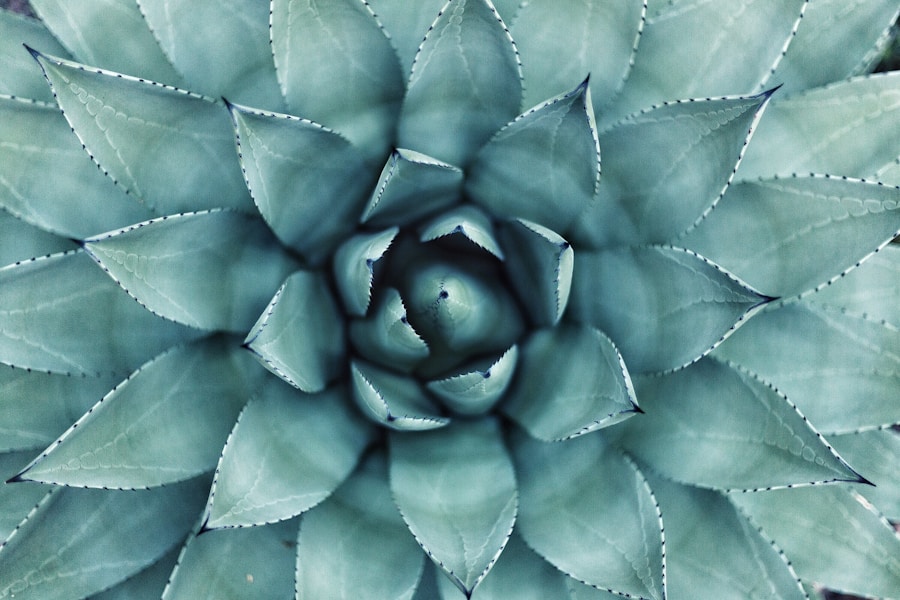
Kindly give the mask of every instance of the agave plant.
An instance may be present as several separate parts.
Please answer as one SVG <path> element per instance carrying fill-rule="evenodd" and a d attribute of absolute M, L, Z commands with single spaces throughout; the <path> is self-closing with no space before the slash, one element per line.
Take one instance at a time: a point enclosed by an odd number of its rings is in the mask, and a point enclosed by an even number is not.
<path fill-rule="evenodd" d="M 31 0 L 38 19 L 0 12 L 0 291 L 0 416 L 0 598 L 474 598 L 654 599 L 811 598 L 825 587 L 873 597 L 900 598 L 900 542 L 887 519 L 900 519 L 900 354 L 900 221 L 900 73 L 867 75 L 890 39 L 898 0 L 809 1 L 371 0 Z"/>

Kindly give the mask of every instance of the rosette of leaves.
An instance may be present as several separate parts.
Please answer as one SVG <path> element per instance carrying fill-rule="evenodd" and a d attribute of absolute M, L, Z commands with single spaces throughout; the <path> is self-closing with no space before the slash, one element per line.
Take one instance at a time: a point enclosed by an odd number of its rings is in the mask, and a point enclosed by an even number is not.
<path fill-rule="evenodd" d="M 900 251 L 890 243 L 900 229 L 900 76 L 867 74 L 888 41 L 898 2 L 759 0 L 755 2 L 490 0 L 272 0 L 31 0 L 39 20 L 0 11 L 0 259 L 0 430 L 0 535 L 0 598 L 572 598 L 809 598 L 823 586 L 873 597 L 900 597 L 900 542 L 887 520 L 900 518 L 900 441 L 890 428 L 900 422 Z"/>

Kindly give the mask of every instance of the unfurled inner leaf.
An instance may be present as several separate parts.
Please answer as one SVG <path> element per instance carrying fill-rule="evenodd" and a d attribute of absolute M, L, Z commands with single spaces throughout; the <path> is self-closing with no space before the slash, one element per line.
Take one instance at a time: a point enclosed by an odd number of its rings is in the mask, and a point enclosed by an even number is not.
<path fill-rule="evenodd" d="M 441 416 L 439 408 L 415 379 L 357 361 L 352 361 L 351 366 L 354 399 L 364 415 L 375 422 L 392 429 L 403 431 L 415 431 L 435 429 L 446 425 L 450 422 L 449 418 Z"/>
<path fill-rule="evenodd" d="M 384 231 L 370 234 L 366 233 L 357 234 L 344 242 L 334 254 L 332 267 L 335 281 L 346 313 L 352 316 L 365 316 L 370 303 L 374 278 L 374 263 L 383 257 L 399 230 L 397 226 Z"/>
<path fill-rule="evenodd" d="M 489 362 L 486 368 L 469 367 L 462 369 L 461 373 L 428 382 L 427 389 L 440 398 L 443 404 L 457 414 L 468 415 L 483 414 L 493 407 L 506 392 L 514 376 L 518 360 L 518 348 L 514 345 L 496 360 Z"/>
<path fill-rule="evenodd" d="M 365 319 L 355 319 L 350 321 L 349 336 L 354 348 L 363 358 L 398 371 L 409 372 L 430 354 L 428 346 L 416 332 L 408 321 L 405 307 L 398 291 L 394 288 L 384 288 L 376 298 L 371 310 Z"/>
<path fill-rule="evenodd" d="M 473 205 L 465 205 L 448 211 L 428 221 L 420 230 L 420 241 L 426 242 L 438 239 L 451 239 L 450 236 L 463 237 L 476 246 L 485 250 L 501 260 L 505 259 L 504 254 L 498 242 L 493 223 L 490 217 Z"/>

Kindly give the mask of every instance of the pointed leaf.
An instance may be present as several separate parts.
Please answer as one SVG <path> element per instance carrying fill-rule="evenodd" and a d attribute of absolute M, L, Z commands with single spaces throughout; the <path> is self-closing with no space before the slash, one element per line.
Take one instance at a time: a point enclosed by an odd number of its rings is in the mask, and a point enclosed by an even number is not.
<path fill-rule="evenodd" d="M 505 255 L 499 245 L 491 218 L 473 205 L 465 205 L 450 210 L 427 222 L 420 230 L 420 240 L 426 242 L 455 235 L 463 237 L 476 246 L 485 250 L 502 261 Z"/>
<path fill-rule="evenodd" d="M 0 208 L 0 265 L 7 265 L 17 262 L 23 262 L 34 257 L 48 255 L 73 250 L 77 247 L 73 241 L 57 236 L 28 223 Z"/>
<path fill-rule="evenodd" d="M 400 59 L 402 72 L 404 77 L 408 76 L 419 47 L 424 39 L 426 33 L 445 4 L 447 0 L 422 0 L 412 3 L 402 3 L 389 0 L 369 0 L 369 4 L 373 9 L 379 20 L 390 35 L 390 40 Z"/>
<path fill-rule="evenodd" d="M 382 161 L 393 137 L 404 89 L 400 64 L 386 34 L 366 3 L 359 0 L 274 0 L 271 6 L 271 30 L 272 48 L 279 79 L 289 106 L 293 113 L 320 123 L 343 134 L 370 160 Z"/>
<path fill-rule="evenodd" d="M 215 598 L 219 600 L 269 600 L 277 598 L 290 598 L 293 585 L 292 579 L 297 522 L 290 521 L 261 527 L 209 532 L 190 538 L 179 556 L 178 563 L 162 596 L 163 600 L 193 600 L 201 598 Z"/>
<path fill-rule="evenodd" d="M 466 167 L 477 151 L 494 133 L 519 114 L 522 94 L 521 70 L 515 45 L 504 23 L 489 0 L 449 0 L 427 33 L 414 60 L 398 128 L 399 146 L 417 150 L 460 167 Z"/>
<path fill-rule="evenodd" d="M 10 478 L 20 471 L 33 457 L 34 451 L 24 451 L 0 453 L 0 478 L 4 483 L 0 484 L 0 540 L 6 540 L 20 523 L 51 489 L 49 486 L 28 482 L 7 482 Z"/>
<path fill-rule="evenodd" d="M 824 434 L 845 433 L 900 423 L 900 405 L 897 401 L 897 390 L 900 383 L 900 332 L 897 328 L 845 313 L 839 310 L 804 302 L 788 304 L 759 315 L 738 335 L 716 351 L 716 356 L 732 361 L 748 369 L 776 387 L 795 403 L 816 429 Z"/>
<path fill-rule="evenodd" d="M 885 516 L 894 521 L 900 520 L 900 475 L 896 466 L 900 463 L 900 435 L 894 430 L 887 429 L 829 436 L 829 440 L 838 452 L 868 480 L 875 483 L 875 487 L 857 489 L 861 494 L 873 503 Z"/>
<path fill-rule="evenodd" d="M 477 155 L 468 173 L 466 184 L 467 195 L 497 218 L 524 218 L 563 233 L 594 199 L 600 179 L 600 152 L 588 81 L 584 81 L 573 90 L 549 100 L 518 117 L 492 137 Z"/>
<path fill-rule="evenodd" d="M 288 519 L 313 507 L 331 494 L 346 478 L 354 468 L 361 453 L 371 438 L 370 428 L 349 408 L 344 388 L 335 388 L 317 395 L 305 395 L 272 378 L 242 413 L 229 438 L 219 462 L 207 509 L 206 529 L 256 525 Z"/>
<path fill-rule="evenodd" d="M 226 97 L 231 100 L 271 110 L 284 110 L 284 101 L 276 78 L 269 38 L 269 7 L 267 2 L 248 2 L 241 0 L 137 0 L 141 10 L 163 51 L 186 81 L 189 89 L 215 98 Z"/>
<path fill-rule="evenodd" d="M 152 212 L 128 197 L 97 169 L 86 154 L 57 106 L 0 98 L 0 203 L 7 210 L 22 219 L 47 231 L 78 239 L 152 218 Z"/>
<path fill-rule="evenodd" d="M 338 249 L 333 258 L 333 275 L 346 313 L 352 316 L 365 316 L 370 303 L 374 278 L 374 264 L 383 257 L 399 231 L 397 226 L 380 232 L 358 234 L 345 241 Z"/>
<path fill-rule="evenodd" d="M 0 549 L 0 598 L 55 600 L 89 596 L 123 580 L 153 563 L 186 535 L 196 515 L 209 481 L 201 478 L 151 490 L 117 492 L 60 488 L 47 495 Z"/>
<path fill-rule="evenodd" d="M 246 181 L 259 211 L 280 240 L 314 263 L 321 263 L 354 228 L 371 185 L 361 154 L 340 135 L 313 122 L 277 113 L 265 113 L 230 105 Z"/>
<path fill-rule="evenodd" d="M 745 494 L 731 494 L 732 501 L 749 514 L 752 521 L 784 551 L 799 576 L 806 580 L 815 581 L 835 590 L 872 597 L 895 597 L 900 587 L 900 539 L 887 521 L 859 494 L 842 486 L 824 486 Z"/>
<path fill-rule="evenodd" d="M 495 420 L 486 418 L 472 421 L 459 421 L 444 429 L 414 434 L 390 433 L 390 483 L 394 498 L 411 532 L 426 552 L 453 582 L 468 597 L 488 573 L 508 541 L 516 518 L 518 499 L 513 466 L 501 439 L 499 425 Z"/>
<path fill-rule="evenodd" d="M 104 397 L 21 472 L 17 478 L 69 486 L 122 489 L 142 489 L 184 480 L 212 470 L 235 420 L 248 399 L 261 371 L 231 339 L 211 338 L 169 351 L 147 363 Z"/>
<path fill-rule="evenodd" d="M 859 481 L 858 474 L 841 459 L 789 400 L 776 390 L 732 365 L 706 358 L 683 370 L 662 376 L 640 378 L 635 382 L 638 396 L 646 414 L 628 423 L 624 447 L 661 474 L 672 479 L 706 488 L 752 490 L 837 481 Z"/>
<path fill-rule="evenodd" d="M 856 180 L 818 176 L 785 178 L 735 184 L 723 201 L 695 231 L 682 240 L 685 245 L 707 256 L 763 292 L 773 296 L 793 296 L 822 286 L 838 278 L 900 233 L 900 188 Z"/>
<path fill-rule="evenodd" d="M 451 420 L 440 415 L 440 410 L 414 378 L 399 375 L 358 361 L 351 361 L 351 368 L 353 387 L 353 397 L 363 414 L 368 418 L 386 427 L 402 431 L 421 431 L 439 428 L 448 424 Z"/>
<path fill-rule="evenodd" d="M 569 243 L 555 232 L 539 224 L 521 219 L 503 225 L 500 231 L 502 246 L 514 249 L 505 260 L 504 268 L 533 322 L 540 326 L 551 326 L 557 324 L 567 307 L 571 288 L 574 263 L 574 253 Z"/>
<path fill-rule="evenodd" d="M 345 347 L 343 319 L 322 273 L 301 270 L 292 274 L 279 289 L 248 335 L 244 343 L 265 367 L 292 385 L 306 392 L 319 392 L 344 369 Z"/>
<path fill-rule="evenodd" d="M 487 413 L 506 392 L 513 379 L 518 361 L 518 348 L 514 345 L 497 359 L 491 361 L 486 368 L 471 367 L 463 369 L 461 373 L 438 380 L 433 380 L 427 383 L 426 388 L 440 399 L 445 406 L 455 413 L 465 415 L 475 415 Z"/>
<path fill-rule="evenodd" d="M 511 443 L 522 497 L 518 530 L 529 546 L 566 574 L 599 588 L 636 598 L 658 600 L 664 599 L 664 550 L 661 518 L 657 504 L 642 474 L 619 450 L 607 446 L 601 434 L 586 435 L 563 443 L 540 442 L 518 431 Z"/>
<path fill-rule="evenodd" d="M 146 600 L 150 598 L 160 598 L 179 555 L 179 548 L 175 547 L 154 564 L 119 584 L 101 593 L 91 596 L 91 600 Z"/>
<path fill-rule="evenodd" d="M 355 351 L 365 359 L 401 372 L 409 372 L 430 354 L 428 346 L 416 332 L 408 320 L 405 307 L 398 291 L 394 288 L 384 288 L 374 302 L 372 310 L 365 319 L 355 319 L 350 321 L 349 336 Z"/>
<path fill-rule="evenodd" d="M 0 12 L 0 94 L 10 95 L 30 99 L 52 102 L 53 96 L 45 80 L 22 44 L 58 56 L 68 57 L 66 51 L 41 21 L 2 8 Z"/>
<path fill-rule="evenodd" d="M 246 331 L 264 308 L 272 292 L 298 264 L 279 247 L 260 219 L 225 209 L 168 216 L 151 220 L 86 240 L 83 247 L 116 282 L 150 312 L 192 327 L 208 330 Z"/>
<path fill-rule="evenodd" d="M 23 368 L 62 373 L 93 375 L 116 372 L 123 376 L 153 356 L 172 345 L 196 335 L 177 324 L 165 321 L 143 309 L 123 292 L 84 252 L 79 250 L 8 266 L 0 270 L 0 314 L 3 324 L 0 334 L 0 363 Z"/>
<path fill-rule="evenodd" d="M 740 326 L 766 299 L 710 261 L 691 251 L 665 245 L 598 252 L 578 252 L 569 315 L 577 321 L 593 325 L 608 334 L 623 356 L 632 374 L 678 369 L 702 357 Z"/>
<path fill-rule="evenodd" d="M 408 600 L 412 598 L 422 571 L 424 555 L 407 529 L 391 497 L 386 459 L 382 452 L 371 456 L 331 497 L 303 517 L 298 539 L 296 589 L 296 598 L 336 599 L 347 598 L 385 598 Z"/>

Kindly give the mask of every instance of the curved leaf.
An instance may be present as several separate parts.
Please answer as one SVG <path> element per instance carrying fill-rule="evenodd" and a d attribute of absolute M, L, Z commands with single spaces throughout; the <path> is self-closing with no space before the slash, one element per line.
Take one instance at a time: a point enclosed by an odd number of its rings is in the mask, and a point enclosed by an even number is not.
<path fill-rule="evenodd" d="M 518 348 L 514 345 L 497 359 L 490 362 L 486 368 L 481 368 L 471 365 L 460 373 L 437 380 L 429 381 L 426 385 L 427 389 L 440 399 L 445 406 L 455 413 L 463 415 L 476 415 L 483 414 L 490 410 L 506 392 L 513 379 L 518 361 Z"/>
<path fill-rule="evenodd" d="M 522 94 L 521 70 L 516 48 L 505 25 L 489 0 L 449 0 L 427 32 L 414 60 L 398 128 L 399 146 L 419 151 L 459 167 L 466 167 L 477 151 L 491 136 L 519 113 Z"/>
<path fill-rule="evenodd" d="M 426 33 L 445 4 L 447 0 L 422 0 L 412 3 L 402 3 L 389 0 L 368 0 L 369 5 L 373 8 L 379 21 L 389 34 L 391 43 L 398 55 L 404 77 L 408 76 L 419 47 L 424 39 Z"/>
<path fill-rule="evenodd" d="M 653 246 L 596 252 L 580 252 L 576 255 L 575 276 L 568 315 L 578 321 L 593 325 L 608 334 L 623 356 L 632 374 L 664 371 L 681 368 L 705 355 L 735 330 L 767 300 L 715 264 L 692 251 L 666 246 Z"/>
<path fill-rule="evenodd" d="M 152 565 L 121 583 L 98 594 L 91 596 L 91 600 L 141 600 L 160 598 L 179 555 L 179 548 L 174 548 Z"/>
<path fill-rule="evenodd" d="M 438 408 L 421 387 L 415 379 L 401 375 L 353 360 L 351 366 L 353 385 L 353 397 L 360 409 L 366 417 L 383 426 L 402 431 L 419 431 L 439 428 L 448 424 L 451 419 L 441 416 Z"/>
<path fill-rule="evenodd" d="M 346 478 L 354 468 L 361 453 L 370 440 L 371 432 L 366 423 L 351 410 L 346 401 L 347 392 L 342 388 L 335 388 L 317 395 L 304 395 L 273 378 L 245 408 L 233 429 L 220 459 L 208 504 L 204 529 L 251 526 L 288 519 L 313 507 L 331 494 Z"/>
<path fill-rule="evenodd" d="M 462 236 L 477 247 L 485 250 L 501 260 L 505 259 L 504 254 L 498 242 L 493 223 L 489 216 L 473 205 L 464 205 L 449 210 L 430 220 L 420 228 L 420 240 L 424 242 L 431 241 L 442 238 L 449 239 L 450 236 Z"/>
<path fill-rule="evenodd" d="M 29 55 L 23 44 L 57 56 L 68 57 L 65 50 L 42 22 L 3 8 L 0 11 L 0 94 L 10 95 L 25 98 L 53 102 L 53 96 L 45 80 Z"/>
<path fill-rule="evenodd" d="M 261 371 L 239 347 L 222 339 L 213 338 L 174 349 L 150 361 L 105 396 L 21 472 L 17 479 L 81 487 L 124 489 L 140 489 L 158 486 L 194 477 L 213 468 L 235 420 L 248 399 Z"/>
<path fill-rule="evenodd" d="M 503 412 L 525 428 L 532 436 L 545 441 L 563 440 L 587 433 L 619 422 L 633 415 L 638 409 L 630 376 L 622 359 L 612 342 L 599 330 L 590 326 L 564 323 L 554 328 L 533 331 L 522 346 L 522 358 L 519 373 L 501 408 Z"/>
<path fill-rule="evenodd" d="M 0 208 L 0 265 L 9 265 L 15 262 L 23 262 L 35 257 L 74 250 L 78 247 L 73 241 L 50 233 L 28 223 Z"/>
<path fill-rule="evenodd" d="M 529 546 L 563 572 L 590 585 L 616 593 L 642 599 L 662 600 L 665 596 L 662 522 L 658 506 L 642 474 L 620 451 L 608 446 L 601 434 L 586 435 L 563 443 L 540 442 L 519 431 L 511 441 L 521 493 L 521 509 L 517 528 Z"/>
<path fill-rule="evenodd" d="M 398 291 L 394 288 L 383 288 L 376 298 L 371 311 L 365 319 L 355 319 L 350 321 L 349 336 L 355 351 L 364 358 L 385 367 L 404 372 L 410 372 L 429 355 L 428 347 L 409 322 L 405 307 Z"/>
<path fill-rule="evenodd" d="M 21 470 L 33 457 L 33 451 L 0 452 L 0 481 L 6 482 L 0 485 L 0 540 L 6 540 L 15 529 L 47 494 L 51 490 L 50 486 L 27 482 L 9 482 L 8 480 Z"/>
<path fill-rule="evenodd" d="M 380 232 L 358 234 L 346 240 L 338 249 L 333 258 L 333 271 L 334 279 L 346 313 L 352 316 L 365 316 L 370 303 L 374 278 L 374 264 L 383 257 L 399 231 L 397 226 Z"/>
<path fill-rule="evenodd" d="M 900 462 L 900 436 L 896 430 L 887 429 L 829 436 L 829 441 L 834 445 L 835 449 L 869 481 L 873 482 L 875 487 L 857 490 L 869 500 L 888 518 L 894 521 L 900 520 L 900 475 L 896 467 Z"/>
<path fill-rule="evenodd" d="M 518 501 L 513 465 L 500 438 L 500 429 L 496 420 L 484 418 L 472 421 L 459 421 L 446 428 L 412 435 L 392 432 L 390 436 L 390 485 L 395 500 L 410 530 L 424 550 L 467 597 L 486 576 L 507 543 L 515 521 Z"/>
<path fill-rule="evenodd" d="M 521 218 L 536 222 L 558 232 L 565 232 L 594 199 L 600 180 L 600 152 L 588 81 L 584 81 L 573 90 L 551 99 L 521 115 L 495 134 L 476 156 L 467 174 L 466 187 L 467 196 L 498 218 Z"/>

